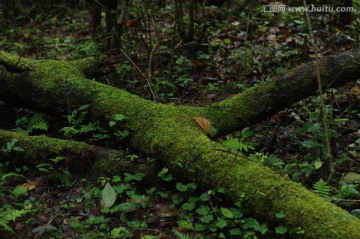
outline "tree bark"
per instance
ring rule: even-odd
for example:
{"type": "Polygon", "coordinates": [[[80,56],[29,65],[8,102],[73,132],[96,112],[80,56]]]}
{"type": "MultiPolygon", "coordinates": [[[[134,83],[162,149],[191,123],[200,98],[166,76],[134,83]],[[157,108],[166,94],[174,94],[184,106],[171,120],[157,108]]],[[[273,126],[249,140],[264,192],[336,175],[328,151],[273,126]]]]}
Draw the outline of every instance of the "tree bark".
{"type": "MultiPolygon", "coordinates": [[[[98,62],[91,58],[71,62],[55,61],[39,61],[24,59],[0,52],[0,85],[0,99],[9,103],[21,104],[26,107],[45,110],[57,114],[68,113],[84,104],[90,104],[91,108],[89,114],[96,118],[110,121],[115,114],[124,114],[127,118],[127,127],[131,130],[130,141],[133,147],[148,155],[152,155],[162,159],[167,166],[187,180],[197,180],[200,185],[208,188],[223,187],[229,200],[236,201],[245,195],[245,202],[248,210],[258,216],[276,221],[275,213],[282,212],[286,215],[286,225],[292,236],[300,238],[360,238],[360,220],[301,186],[275,173],[270,169],[246,158],[236,157],[219,143],[211,141],[194,120],[193,117],[200,116],[207,118],[218,128],[220,133],[228,132],[254,123],[310,95],[315,94],[317,89],[314,63],[303,64],[283,75],[267,81],[229,99],[206,107],[179,107],[154,103],[122,90],[114,88],[86,79],[86,71],[95,67],[98,62]]],[[[355,81],[360,73],[360,51],[354,51],[335,56],[321,58],[321,73],[324,87],[335,86],[351,81],[355,81]]]]}

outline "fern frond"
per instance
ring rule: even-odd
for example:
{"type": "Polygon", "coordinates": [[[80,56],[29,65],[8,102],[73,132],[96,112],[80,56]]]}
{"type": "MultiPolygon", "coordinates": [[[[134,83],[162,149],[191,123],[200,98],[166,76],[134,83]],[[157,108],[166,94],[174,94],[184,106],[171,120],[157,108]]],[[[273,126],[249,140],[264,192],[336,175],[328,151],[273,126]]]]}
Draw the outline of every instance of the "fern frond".
{"type": "Polygon", "coordinates": [[[159,239],[159,237],[151,235],[145,235],[141,236],[141,239],[159,239]]]}
{"type": "Polygon", "coordinates": [[[43,115],[44,114],[38,113],[37,112],[35,113],[30,117],[28,125],[30,126],[30,127],[38,124],[42,122],[44,122],[43,115]]]}
{"type": "Polygon", "coordinates": [[[41,130],[48,131],[48,123],[44,121],[40,121],[42,122],[39,122],[31,126],[32,129],[36,129],[41,130]]]}
{"type": "Polygon", "coordinates": [[[178,239],[193,239],[190,235],[183,233],[180,232],[176,230],[173,231],[175,235],[178,239]]]}
{"type": "Polygon", "coordinates": [[[330,196],[330,189],[331,189],[323,179],[318,180],[313,186],[313,192],[320,196],[324,198],[329,198],[330,196]]]}

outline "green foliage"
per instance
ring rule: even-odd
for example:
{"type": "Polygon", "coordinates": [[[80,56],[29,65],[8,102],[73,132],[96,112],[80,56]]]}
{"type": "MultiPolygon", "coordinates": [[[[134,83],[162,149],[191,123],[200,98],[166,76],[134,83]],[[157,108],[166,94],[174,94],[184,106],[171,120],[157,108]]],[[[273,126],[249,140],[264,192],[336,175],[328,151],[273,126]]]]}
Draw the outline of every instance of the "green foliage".
{"type": "Polygon", "coordinates": [[[36,165],[37,170],[47,175],[48,179],[59,186],[59,187],[63,186],[67,186],[71,185],[72,181],[71,180],[71,173],[65,168],[58,163],[63,162],[64,162],[65,158],[61,156],[58,156],[53,158],[49,158],[46,162],[36,165]]]}
{"type": "Polygon", "coordinates": [[[285,162],[276,155],[274,154],[270,154],[264,151],[259,151],[261,152],[256,152],[252,154],[249,155],[249,158],[255,161],[259,162],[276,170],[283,171],[285,166],[285,162]]]}
{"type": "Polygon", "coordinates": [[[316,182],[313,186],[313,192],[324,198],[328,199],[330,195],[330,191],[331,189],[324,180],[320,179],[320,180],[316,182]]]}
{"type": "Polygon", "coordinates": [[[176,230],[173,231],[175,235],[178,239],[192,239],[192,237],[190,235],[182,233],[176,230]]]}
{"type": "MultiPolygon", "coordinates": [[[[122,114],[116,114],[113,119],[113,121],[110,121],[109,124],[110,127],[119,126],[119,124],[125,120],[126,118],[127,117],[122,114]]],[[[125,130],[116,130],[116,132],[114,132],[114,134],[116,137],[116,138],[120,140],[126,138],[129,134],[130,132],[128,130],[124,129],[125,130]]]]}
{"type": "Polygon", "coordinates": [[[15,209],[10,206],[11,205],[6,204],[1,206],[0,209],[0,229],[10,232],[14,232],[12,228],[9,224],[11,222],[13,222],[24,215],[29,213],[32,211],[29,209],[24,208],[22,209],[15,209]]]}
{"type": "Polygon", "coordinates": [[[253,146],[251,141],[246,141],[246,139],[250,137],[252,135],[252,131],[247,128],[245,128],[240,134],[236,134],[234,138],[227,139],[227,140],[222,142],[223,145],[230,150],[235,150],[242,153],[246,152],[246,153],[250,150],[256,149],[253,146]]]}
{"type": "Polygon", "coordinates": [[[158,177],[160,178],[164,181],[168,181],[167,182],[172,180],[174,179],[171,173],[169,173],[169,169],[165,167],[160,171],[159,170],[158,177]]]}
{"type": "Polygon", "coordinates": [[[357,202],[350,199],[358,197],[360,196],[360,193],[358,189],[359,185],[360,184],[353,184],[340,181],[340,187],[337,191],[336,197],[332,199],[335,203],[344,207],[350,207],[354,205],[357,202]]]}
{"type": "Polygon", "coordinates": [[[90,123],[84,125],[85,120],[87,115],[87,111],[90,106],[91,105],[86,104],[81,106],[77,109],[73,111],[72,111],[71,115],[66,116],[69,125],[68,127],[64,127],[59,131],[64,133],[65,136],[74,136],[77,134],[83,133],[87,133],[93,131],[95,131],[97,128],[94,124],[90,123]]]}
{"type": "Polygon", "coordinates": [[[144,235],[140,238],[143,239],[159,239],[159,237],[151,235],[144,235]]]}
{"type": "Polygon", "coordinates": [[[287,228],[284,226],[280,226],[282,225],[279,226],[275,228],[275,232],[278,234],[282,234],[281,235],[286,233],[287,232],[287,228]]]}
{"type": "MultiPolygon", "coordinates": [[[[110,131],[100,126],[98,122],[89,122],[88,115],[88,111],[91,106],[87,104],[81,106],[77,109],[73,111],[70,115],[66,116],[69,126],[64,127],[59,131],[64,133],[64,135],[70,137],[80,139],[91,142],[111,138],[111,134],[110,131]]],[[[116,140],[121,140],[127,137],[130,133],[127,129],[123,129],[122,124],[127,117],[122,114],[115,114],[113,118],[109,123],[110,129],[114,129],[113,134],[116,140]]]]}
{"type": "Polygon", "coordinates": [[[176,57],[175,66],[175,70],[174,77],[176,85],[183,87],[186,87],[192,80],[193,79],[189,77],[189,72],[193,65],[193,64],[190,59],[189,60],[186,56],[180,55],[176,57]]]}
{"type": "Polygon", "coordinates": [[[44,115],[40,113],[35,113],[31,116],[25,116],[15,121],[17,127],[13,130],[19,133],[21,133],[25,135],[28,135],[32,133],[36,130],[40,132],[47,132],[48,130],[48,124],[44,119],[44,115]]]}
{"type": "Polygon", "coordinates": [[[130,67],[132,66],[126,63],[125,63],[115,68],[116,71],[119,76],[120,80],[124,80],[127,73],[131,72],[132,68],[130,67]]]}
{"type": "MultiPolygon", "coordinates": [[[[74,36],[69,35],[62,38],[58,37],[50,38],[45,38],[45,41],[48,46],[56,46],[56,52],[48,51],[47,58],[59,58],[59,56],[66,55],[70,59],[74,60],[75,59],[80,59],[85,57],[97,55],[100,51],[101,47],[98,43],[94,42],[91,37],[83,38],[83,39],[80,45],[79,42],[74,36]]],[[[56,23],[58,19],[54,19],[54,23],[56,23]]]]}
{"type": "Polygon", "coordinates": [[[106,208],[113,206],[116,200],[116,193],[112,186],[111,186],[109,182],[107,182],[107,183],[102,191],[101,200],[101,205],[106,208]]]}
{"type": "Polygon", "coordinates": [[[130,238],[132,234],[129,232],[127,228],[120,226],[122,227],[118,227],[111,230],[110,238],[116,239],[121,238],[130,238]]]}
{"type": "Polygon", "coordinates": [[[18,139],[14,139],[10,142],[7,142],[6,145],[6,147],[2,146],[1,151],[3,153],[8,155],[8,154],[12,153],[16,153],[23,152],[24,150],[23,148],[16,146],[16,145],[18,141],[18,139]]]}

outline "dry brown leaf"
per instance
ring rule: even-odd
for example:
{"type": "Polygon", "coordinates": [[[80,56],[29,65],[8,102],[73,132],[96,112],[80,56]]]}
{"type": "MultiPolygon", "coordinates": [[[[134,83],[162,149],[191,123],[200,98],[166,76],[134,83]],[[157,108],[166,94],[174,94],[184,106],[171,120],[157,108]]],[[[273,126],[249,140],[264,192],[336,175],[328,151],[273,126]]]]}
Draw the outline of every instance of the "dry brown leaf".
{"type": "Polygon", "coordinates": [[[27,183],[23,183],[21,186],[27,190],[31,190],[35,189],[37,185],[36,184],[34,181],[28,181],[27,183]]]}
{"type": "Polygon", "coordinates": [[[356,95],[360,95],[360,85],[357,84],[357,85],[353,87],[351,91],[352,91],[352,93],[356,95]]]}
{"type": "Polygon", "coordinates": [[[212,128],[212,124],[208,119],[201,117],[194,117],[194,119],[197,123],[206,133],[210,133],[210,132],[212,128]]]}

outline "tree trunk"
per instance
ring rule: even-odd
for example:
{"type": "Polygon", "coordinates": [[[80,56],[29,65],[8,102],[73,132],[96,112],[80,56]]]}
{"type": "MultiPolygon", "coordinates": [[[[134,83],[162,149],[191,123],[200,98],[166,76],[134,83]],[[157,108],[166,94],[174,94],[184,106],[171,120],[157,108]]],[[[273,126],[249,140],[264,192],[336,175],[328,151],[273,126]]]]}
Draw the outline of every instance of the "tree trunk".
{"type": "Polygon", "coordinates": [[[87,144],[82,142],[78,142],[70,140],[64,140],[51,138],[44,136],[27,136],[19,133],[3,130],[0,129],[0,147],[13,140],[17,140],[16,146],[21,147],[25,151],[16,154],[16,160],[15,164],[20,163],[20,164],[36,166],[37,165],[45,162],[50,158],[60,156],[64,157],[63,166],[73,173],[86,173],[90,169],[94,173],[102,175],[117,174],[120,172],[142,172],[149,176],[153,168],[152,164],[137,163],[126,158],[126,154],[124,152],[87,144]]]}
{"type": "MultiPolygon", "coordinates": [[[[21,59],[0,51],[0,99],[13,104],[21,104],[26,107],[45,110],[57,114],[68,113],[84,104],[91,104],[90,115],[95,118],[110,121],[115,114],[124,114],[127,118],[127,127],[131,130],[130,141],[133,147],[148,155],[152,155],[163,160],[167,166],[187,180],[197,180],[200,185],[208,188],[223,187],[227,197],[233,201],[238,201],[244,194],[247,208],[257,216],[277,221],[275,213],[283,212],[286,216],[286,225],[293,237],[304,238],[355,238],[360,238],[360,220],[301,186],[275,173],[270,169],[246,158],[236,157],[219,143],[210,140],[194,120],[194,116],[201,116],[209,119],[222,134],[254,123],[316,92],[317,87],[314,63],[303,64],[283,75],[267,81],[229,99],[206,107],[179,107],[154,103],[122,90],[114,88],[86,79],[85,72],[95,67],[97,62],[91,58],[71,62],[55,61],[39,61],[27,59],[21,59]]],[[[325,57],[321,59],[321,73],[324,87],[335,86],[356,80],[360,74],[360,51],[353,51],[336,56],[325,57]]]]}

